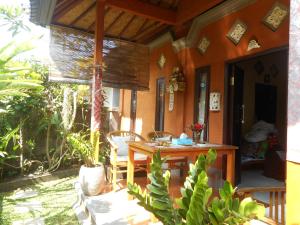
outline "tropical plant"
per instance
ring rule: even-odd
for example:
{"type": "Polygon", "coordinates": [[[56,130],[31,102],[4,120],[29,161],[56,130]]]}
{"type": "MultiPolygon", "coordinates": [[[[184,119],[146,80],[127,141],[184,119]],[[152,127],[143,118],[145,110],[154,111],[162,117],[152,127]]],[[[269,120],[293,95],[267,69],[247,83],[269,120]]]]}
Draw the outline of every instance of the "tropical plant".
{"type": "Polygon", "coordinates": [[[30,30],[29,26],[24,23],[26,15],[24,8],[19,7],[15,7],[2,5],[1,7],[0,5],[0,18],[2,22],[1,26],[8,26],[8,31],[10,31],[12,35],[13,36],[17,35],[21,30],[26,31],[30,31],[30,30]]]}
{"type": "MultiPolygon", "coordinates": [[[[93,167],[95,166],[97,161],[95,159],[95,153],[93,150],[93,146],[88,137],[88,134],[82,131],[81,132],[73,133],[69,133],[67,136],[67,142],[72,152],[72,154],[79,154],[80,158],[84,161],[84,164],[88,167],[93,167]]],[[[103,163],[105,160],[104,154],[100,154],[100,156],[99,161],[103,163]]]]}
{"type": "Polygon", "coordinates": [[[20,96],[27,97],[29,96],[28,91],[31,90],[42,90],[41,80],[35,79],[30,78],[28,75],[30,71],[30,67],[24,63],[12,61],[15,57],[23,53],[32,49],[32,47],[28,42],[16,44],[15,41],[11,41],[11,42],[4,46],[0,47],[0,99],[6,99],[12,96],[20,96]]]}
{"type": "Polygon", "coordinates": [[[263,217],[265,211],[264,206],[254,201],[250,198],[246,198],[240,202],[239,198],[234,198],[234,190],[229,182],[225,181],[224,186],[219,191],[220,197],[214,197],[212,200],[212,189],[208,185],[207,169],[216,160],[216,150],[210,150],[206,156],[200,155],[195,164],[190,166],[189,174],[185,181],[184,186],[181,190],[182,198],[176,199],[177,207],[175,205],[168,192],[170,175],[170,171],[162,172],[162,165],[165,160],[162,160],[159,151],[154,155],[149,176],[150,183],[144,192],[138,184],[128,184],[129,193],[138,199],[138,203],[153,214],[165,225],[205,225],[209,224],[216,225],[235,225],[242,224],[254,218],[258,218],[263,217]]]}

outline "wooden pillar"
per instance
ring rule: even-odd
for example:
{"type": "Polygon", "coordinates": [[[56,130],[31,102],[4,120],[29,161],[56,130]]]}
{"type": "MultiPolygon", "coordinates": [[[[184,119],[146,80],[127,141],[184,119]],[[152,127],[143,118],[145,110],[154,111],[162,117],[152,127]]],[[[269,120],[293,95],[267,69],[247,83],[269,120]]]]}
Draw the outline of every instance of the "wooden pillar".
{"type": "Polygon", "coordinates": [[[300,50],[299,46],[300,32],[300,4],[299,0],[290,0],[290,26],[289,59],[289,66],[288,89],[288,125],[287,148],[287,178],[286,182],[287,188],[286,202],[287,202],[286,210],[287,214],[286,219],[286,224],[291,225],[300,224],[299,208],[300,198],[299,184],[300,176],[300,143],[299,139],[300,129],[300,93],[299,89],[300,85],[300,50]]]}
{"type": "Polygon", "coordinates": [[[102,88],[102,77],[103,73],[101,69],[102,68],[103,60],[102,51],[103,47],[104,29],[104,18],[105,0],[96,0],[96,13],[95,34],[95,38],[94,61],[94,66],[95,66],[93,79],[92,80],[92,101],[91,124],[91,140],[94,150],[94,160],[98,163],[99,153],[99,141],[101,125],[101,110],[103,102],[102,95],[101,96],[102,88]]]}

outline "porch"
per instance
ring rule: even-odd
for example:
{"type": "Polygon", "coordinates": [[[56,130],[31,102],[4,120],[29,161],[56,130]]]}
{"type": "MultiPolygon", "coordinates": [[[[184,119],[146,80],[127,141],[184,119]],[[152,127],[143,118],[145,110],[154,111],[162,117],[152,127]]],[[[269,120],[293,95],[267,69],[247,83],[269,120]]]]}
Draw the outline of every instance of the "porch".
{"type": "MultiPolygon", "coordinates": [[[[299,128],[298,91],[299,76],[297,72],[299,58],[296,43],[299,33],[297,8],[299,3],[295,0],[283,0],[279,2],[272,0],[261,1],[249,0],[204,1],[200,3],[194,0],[176,1],[107,0],[87,1],[73,0],[43,1],[31,0],[31,21],[37,24],[51,27],[53,40],[53,59],[55,68],[52,74],[52,81],[90,83],[92,96],[91,117],[91,136],[93,141],[97,143],[103,125],[101,121],[103,99],[101,97],[102,85],[110,88],[111,93],[109,125],[111,130],[129,130],[145,137],[152,131],[168,131],[178,138],[183,132],[192,137],[191,125],[198,123],[206,125],[200,135],[201,141],[213,144],[238,146],[231,168],[236,175],[230,181],[243,182],[243,175],[249,174],[242,164],[242,153],[249,155],[249,145],[256,156],[255,167],[251,163],[250,170],[256,169],[257,164],[270,178],[283,173],[277,185],[287,185],[287,207],[286,224],[299,224],[300,219],[297,213],[297,203],[300,198],[295,181],[297,181],[300,167],[299,146],[297,136],[299,128]],[[262,138],[253,140],[247,134],[265,129],[262,138]],[[267,94],[270,98],[265,101],[259,101],[267,94]],[[279,172],[274,175],[269,172],[274,169],[279,172]],[[257,158],[264,161],[257,163],[257,158]]],[[[149,224],[149,215],[133,202],[128,202],[125,198],[126,192],[123,190],[115,193],[108,193],[98,197],[100,202],[108,196],[109,201],[117,202],[121,198],[123,204],[133,205],[120,221],[109,221],[109,215],[106,224],[149,224]],[[135,212],[140,212],[143,218],[135,218],[135,212]]],[[[221,173],[221,179],[228,176],[228,159],[221,156],[217,160],[216,167],[221,173]]],[[[171,195],[176,198],[184,180],[176,178],[171,180],[171,195]]],[[[80,188],[76,187],[81,203],[85,204],[86,199],[82,194],[80,188]]],[[[101,224],[91,210],[88,206],[94,223],[101,224]]],[[[145,186],[146,178],[139,178],[140,185],[145,186]]],[[[117,206],[112,215],[121,210],[123,206],[117,206]]],[[[108,185],[105,191],[110,192],[112,188],[108,185]]],[[[121,187],[125,188],[125,181],[121,181],[121,187]]],[[[94,146],[97,153],[99,144],[94,146]]]]}

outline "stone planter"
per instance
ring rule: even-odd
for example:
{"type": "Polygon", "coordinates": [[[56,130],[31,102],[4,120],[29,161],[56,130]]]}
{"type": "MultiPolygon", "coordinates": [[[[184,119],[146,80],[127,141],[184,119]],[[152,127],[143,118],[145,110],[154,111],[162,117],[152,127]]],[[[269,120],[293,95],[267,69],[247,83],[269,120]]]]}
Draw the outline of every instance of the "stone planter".
{"type": "Polygon", "coordinates": [[[85,195],[92,196],[97,195],[102,192],[105,186],[105,172],[104,167],[101,163],[98,166],[92,167],[81,166],[79,173],[79,182],[83,191],[85,195]]]}

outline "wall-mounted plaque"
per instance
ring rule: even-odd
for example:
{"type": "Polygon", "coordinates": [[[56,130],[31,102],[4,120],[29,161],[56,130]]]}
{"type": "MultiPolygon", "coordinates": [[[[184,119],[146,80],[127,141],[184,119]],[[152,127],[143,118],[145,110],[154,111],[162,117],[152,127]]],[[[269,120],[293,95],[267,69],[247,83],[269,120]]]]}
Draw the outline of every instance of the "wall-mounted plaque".
{"type": "Polygon", "coordinates": [[[210,40],[208,38],[204,37],[199,41],[198,47],[198,51],[199,50],[201,54],[204,54],[209,46],[210,44],[210,40]]]}
{"type": "Polygon", "coordinates": [[[237,45],[242,37],[245,33],[247,29],[247,25],[241,21],[239,20],[237,20],[233,25],[229,31],[227,35],[228,38],[236,45],[237,45]]]}
{"type": "Polygon", "coordinates": [[[163,53],[162,53],[159,58],[157,63],[158,63],[159,68],[162,69],[164,68],[166,62],[166,58],[163,53]]]}
{"type": "Polygon", "coordinates": [[[271,9],[264,18],[263,21],[264,24],[269,27],[272,31],[276,31],[288,14],[288,7],[278,2],[276,2],[272,7],[271,9]]]}

